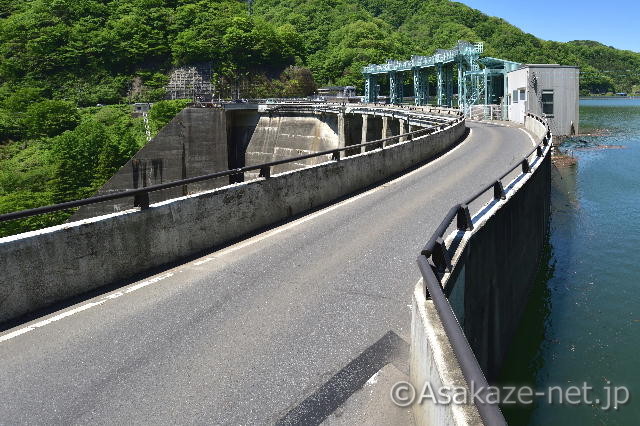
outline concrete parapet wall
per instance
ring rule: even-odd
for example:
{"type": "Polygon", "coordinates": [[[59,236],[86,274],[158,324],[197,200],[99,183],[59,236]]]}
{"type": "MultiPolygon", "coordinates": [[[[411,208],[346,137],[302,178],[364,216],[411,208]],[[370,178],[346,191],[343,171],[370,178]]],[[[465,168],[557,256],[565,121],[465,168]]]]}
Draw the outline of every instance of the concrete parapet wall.
{"type": "MultiPolygon", "coordinates": [[[[411,381],[415,388],[417,395],[428,394],[425,384],[429,384],[434,393],[443,388],[455,389],[470,388],[465,379],[459,366],[454,352],[432,300],[426,300],[424,284],[421,279],[415,286],[412,304],[412,317],[410,367],[411,381]]],[[[412,407],[415,423],[419,425],[476,425],[482,423],[478,410],[474,404],[434,404],[426,400],[421,403],[417,403],[412,407]]]]}
{"type": "Polygon", "coordinates": [[[272,176],[157,203],[144,211],[130,210],[0,239],[0,267],[3,272],[0,281],[0,323],[108,284],[116,283],[152,269],[219,246],[379,182],[447,150],[463,136],[465,131],[464,121],[460,121],[443,130],[383,149],[272,176]]]}
{"type": "Polygon", "coordinates": [[[547,131],[545,125],[540,121],[530,116],[525,116],[524,126],[528,130],[534,134],[537,138],[542,139],[547,131]]]}
{"type": "MultiPolygon", "coordinates": [[[[452,258],[453,272],[444,276],[443,285],[450,293],[449,302],[489,384],[497,378],[519,323],[533,285],[547,233],[550,210],[550,193],[551,165],[550,148],[546,147],[543,157],[532,163],[532,173],[522,175],[505,188],[507,200],[493,201],[473,218],[474,231],[456,231],[446,238],[447,247],[455,240],[461,241],[452,258]]],[[[418,391],[428,382],[438,391],[437,386],[466,386],[468,395],[473,390],[465,382],[462,372],[432,301],[426,300],[422,280],[416,287],[413,300],[411,363],[411,382],[418,391]]],[[[448,405],[436,405],[432,401],[412,406],[417,425],[448,424],[481,424],[475,407],[448,405]]],[[[532,122],[528,128],[541,139],[547,129],[532,122]]]]}
{"type": "Polygon", "coordinates": [[[551,162],[549,153],[536,170],[511,198],[491,215],[484,224],[473,233],[467,245],[463,261],[464,292],[463,296],[464,316],[462,327],[482,369],[489,381],[497,379],[526,305],[533,285],[546,235],[550,210],[550,198],[551,162]]]}

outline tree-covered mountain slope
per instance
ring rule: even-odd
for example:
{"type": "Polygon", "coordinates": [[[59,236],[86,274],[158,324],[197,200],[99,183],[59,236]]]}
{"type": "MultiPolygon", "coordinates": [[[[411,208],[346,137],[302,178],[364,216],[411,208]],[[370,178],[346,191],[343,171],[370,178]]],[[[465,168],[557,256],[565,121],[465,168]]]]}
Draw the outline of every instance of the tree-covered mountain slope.
{"type": "MultiPolygon", "coordinates": [[[[440,0],[254,0],[251,16],[245,1],[228,0],[0,0],[0,101],[23,88],[35,88],[46,98],[64,99],[86,106],[134,99],[147,100],[161,99],[170,67],[197,62],[213,61],[216,76],[226,83],[257,76],[275,79],[290,65],[309,66],[318,84],[362,84],[361,67],[369,63],[433,52],[437,48],[448,48],[460,39],[485,42],[485,54],[526,63],[554,63],[579,65],[583,71],[582,89],[593,91],[630,91],[640,83],[640,53],[617,50],[595,42],[581,41],[562,43],[541,40],[516,28],[499,18],[491,17],[460,3],[440,0]]],[[[282,87],[267,84],[264,91],[282,92],[282,87]]]]}
{"type": "Polygon", "coordinates": [[[480,41],[485,42],[485,54],[524,63],[555,63],[580,66],[582,71],[581,84],[583,91],[600,93],[610,91],[640,91],[640,53],[620,50],[590,41],[576,41],[565,43],[542,40],[517,28],[502,19],[488,16],[463,4],[446,0],[417,0],[410,2],[399,0],[256,0],[254,10],[271,22],[291,24],[302,37],[308,64],[319,81],[362,85],[360,70],[363,65],[391,58],[406,58],[411,54],[431,54],[438,48],[450,48],[457,40],[480,41]]]}
{"type": "MultiPolygon", "coordinates": [[[[442,0],[253,0],[250,15],[247,1],[231,0],[0,0],[0,213],[84,197],[97,189],[146,142],[142,120],[132,118],[128,107],[114,105],[137,101],[157,101],[164,98],[169,71],[175,66],[212,61],[216,87],[230,93],[229,87],[242,87],[243,97],[301,96],[313,92],[314,83],[363,86],[362,66],[407,57],[413,54],[431,54],[438,48],[449,48],[459,40],[484,41],[486,55],[527,63],[557,63],[581,66],[581,87],[584,92],[640,91],[640,53],[619,50],[591,41],[555,42],[542,40],[522,31],[499,18],[490,17],[460,3],[442,0]]],[[[0,224],[0,236],[57,223],[68,215],[59,214],[0,224]]],[[[161,125],[185,103],[164,101],[152,108],[152,122],[161,125]]]]}

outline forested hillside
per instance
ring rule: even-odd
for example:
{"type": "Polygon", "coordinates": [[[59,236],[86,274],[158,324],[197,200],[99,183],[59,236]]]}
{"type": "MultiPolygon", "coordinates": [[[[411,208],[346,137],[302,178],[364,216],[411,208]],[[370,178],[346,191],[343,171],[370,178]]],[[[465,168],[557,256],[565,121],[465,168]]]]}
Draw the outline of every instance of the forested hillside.
{"type": "MultiPolygon", "coordinates": [[[[361,92],[363,85],[361,67],[369,63],[433,53],[436,48],[449,48],[459,39],[485,42],[485,54],[521,62],[574,64],[582,67],[581,89],[586,92],[640,91],[640,53],[618,50],[588,40],[563,43],[541,40],[497,18],[487,16],[460,3],[443,0],[253,0],[251,15],[246,1],[231,0],[0,0],[0,213],[92,195],[146,140],[141,120],[132,118],[127,103],[138,101],[159,101],[165,97],[164,87],[173,66],[212,61],[216,87],[227,94],[230,87],[240,85],[243,97],[304,96],[313,91],[316,84],[355,85],[361,92]]],[[[0,224],[0,236],[62,221],[65,214],[0,224]]],[[[185,104],[165,101],[154,105],[151,122],[157,129],[185,104]]]]}
{"type": "Polygon", "coordinates": [[[254,10],[260,15],[275,23],[290,23],[302,37],[307,62],[319,83],[334,82],[340,84],[354,84],[362,88],[361,67],[372,62],[381,62],[389,58],[406,58],[411,54],[431,54],[438,48],[450,48],[457,40],[484,41],[486,55],[526,63],[555,63],[580,66],[582,71],[581,86],[583,92],[604,93],[613,91],[640,92],[640,53],[619,50],[591,41],[579,41],[564,43],[543,40],[522,31],[499,18],[490,17],[461,3],[444,0],[417,0],[409,2],[402,0],[256,0],[254,10]]]}
{"type": "MultiPolygon", "coordinates": [[[[568,43],[545,41],[523,32],[501,19],[487,16],[460,3],[440,0],[254,0],[251,16],[245,1],[230,0],[0,0],[0,101],[24,88],[35,89],[45,98],[64,99],[85,106],[135,100],[157,100],[163,97],[168,71],[173,66],[196,62],[213,61],[216,77],[224,85],[252,77],[253,86],[264,86],[259,94],[283,94],[285,82],[301,77],[290,72],[282,80],[278,78],[289,65],[309,66],[318,84],[361,84],[360,67],[368,63],[406,57],[413,53],[431,54],[436,48],[448,48],[459,39],[485,42],[487,55],[528,63],[548,62],[580,65],[584,73],[581,87],[592,92],[627,91],[640,84],[640,53],[618,50],[593,42],[580,41],[568,43]]],[[[300,94],[289,88],[289,94],[300,94]]]]}

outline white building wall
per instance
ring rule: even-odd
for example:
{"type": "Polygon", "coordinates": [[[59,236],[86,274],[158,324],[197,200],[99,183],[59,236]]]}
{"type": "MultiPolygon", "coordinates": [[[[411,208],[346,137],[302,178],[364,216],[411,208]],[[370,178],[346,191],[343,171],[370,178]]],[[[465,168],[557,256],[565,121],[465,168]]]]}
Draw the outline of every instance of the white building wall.
{"type": "Polygon", "coordinates": [[[579,130],[579,68],[575,67],[554,65],[529,65],[508,74],[508,85],[510,97],[509,114],[509,119],[519,123],[524,123],[524,115],[528,112],[547,117],[552,131],[555,135],[566,135],[577,134],[579,130]],[[553,114],[543,114],[543,93],[553,94],[553,114]],[[519,97],[522,98],[521,90],[524,90],[525,102],[520,98],[516,104],[513,99],[514,91],[518,91],[519,97]]]}
{"type": "Polygon", "coordinates": [[[521,69],[508,73],[508,89],[506,94],[508,107],[508,115],[510,120],[522,124],[524,123],[524,117],[528,110],[527,106],[528,98],[527,88],[528,74],[528,68],[521,68],[521,69]],[[523,90],[525,94],[525,100],[521,100],[523,90]]]}

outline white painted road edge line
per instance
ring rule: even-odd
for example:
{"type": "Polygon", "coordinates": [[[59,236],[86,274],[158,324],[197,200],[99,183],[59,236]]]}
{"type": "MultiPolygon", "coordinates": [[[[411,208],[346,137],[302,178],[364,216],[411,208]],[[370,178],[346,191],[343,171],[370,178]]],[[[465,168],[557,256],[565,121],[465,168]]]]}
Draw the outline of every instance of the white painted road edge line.
{"type": "Polygon", "coordinates": [[[528,131],[521,127],[516,127],[500,123],[496,123],[489,121],[475,120],[467,119],[467,121],[481,124],[482,123],[491,123],[492,125],[504,127],[509,128],[517,128],[524,132],[528,136],[534,147],[537,145],[534,139],[530,133],[528,131]]]}
{"type": "MultiPolygon", "coordinates": [[[[379,185],[367,191],[308,215],[270,231],[265,232],[240,243],[231,246],[203,259],[190,263],[194,266],[199,266],[223,256],[254,244],[316,218],[388,187],[394,185],[432,165],[436,164],[460,148],[463,142],[460,142],[452,149],[430,162],[383,185],[379,185]]],[[[152,278],[108,294],[94,302],[87,303],[38,322],[0,336],[0,343],[4,342],[36,329],[47,325],[91,308],[102,305],[106,302],[176,275],[174,272],[166,272],[152,278]]],[[[469,129],[469,133],[465,141],[470,141],[472,136],[472,129],[469,129]]],[[[175,270],[180,267],[171,269],[175,270]]]]}
{"type": "Polygon", "coordinates": [[[91,308],[101,305],[107,301],[117,298],[127,293],[130,293],[137,290],[170,277],[174,275],[174,273],[166,273],[164,274],[123,289],[117,292],[111,293],[94,302],[87,303],[61,313],[17,330],[0,336],[0,343],[24,334],[28,332],[47,325],[91,308]]]}
{"type": "Polygon", "coordinates": [[[538,145],[537,144],[535,140],[531,134],[526,130],[522,128],[518,128],[522,131],[528,136],[531,142],[534,147],[538,145]]]}

